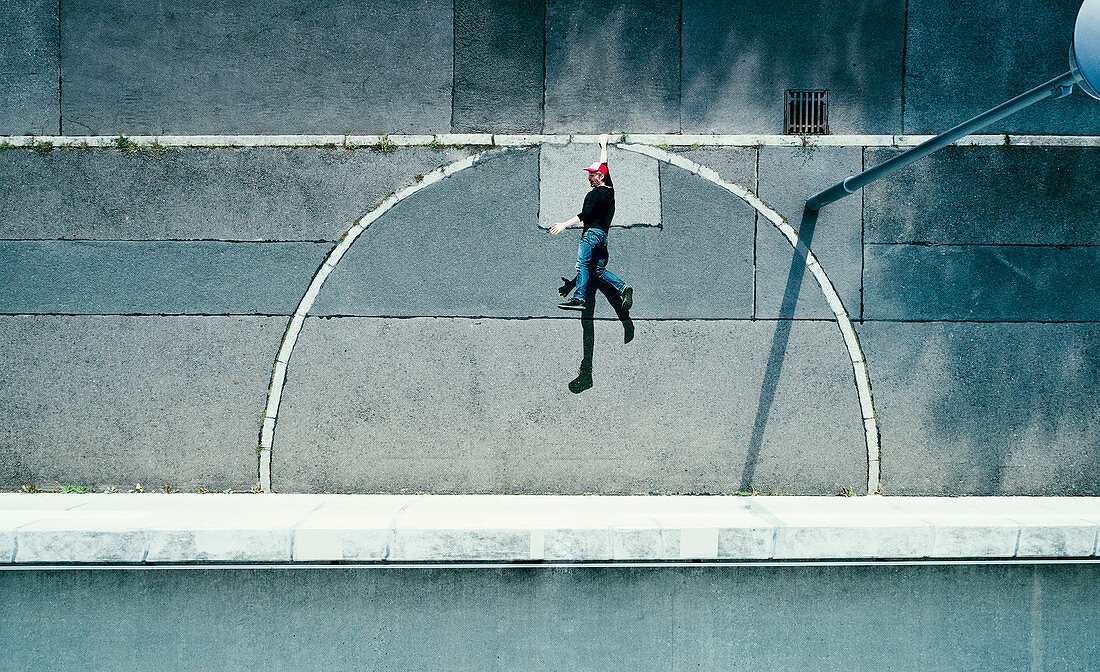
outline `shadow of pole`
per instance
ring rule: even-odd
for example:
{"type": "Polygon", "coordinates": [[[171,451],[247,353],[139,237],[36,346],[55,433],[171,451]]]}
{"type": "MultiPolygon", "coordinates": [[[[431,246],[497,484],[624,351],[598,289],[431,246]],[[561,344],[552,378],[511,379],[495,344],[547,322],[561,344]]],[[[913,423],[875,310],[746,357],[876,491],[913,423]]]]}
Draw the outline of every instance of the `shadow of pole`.
{"type": "Polygon", "coordinates": [[[785,357],[799,293],[805,273],[808,255],[819,212],[805,209],[802,217],[797,246],[794,250],[785,290],[779,313],[760,393],[746,461],[743,468],[739,490],[743,492],[750,491],[761,449],[763,436],[774,400],[785,357]]]}

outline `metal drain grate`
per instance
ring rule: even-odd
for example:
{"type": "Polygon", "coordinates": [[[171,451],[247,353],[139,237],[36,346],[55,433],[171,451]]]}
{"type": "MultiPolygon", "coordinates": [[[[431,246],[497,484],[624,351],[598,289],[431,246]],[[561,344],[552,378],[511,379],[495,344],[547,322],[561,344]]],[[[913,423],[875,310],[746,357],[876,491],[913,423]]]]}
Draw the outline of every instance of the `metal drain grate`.
{"type": "Polygon", "coordinates": [[[809,90],[786,90],[785,95],[785,134],[828,134],[828,90],[815,91],[809,90]]]}

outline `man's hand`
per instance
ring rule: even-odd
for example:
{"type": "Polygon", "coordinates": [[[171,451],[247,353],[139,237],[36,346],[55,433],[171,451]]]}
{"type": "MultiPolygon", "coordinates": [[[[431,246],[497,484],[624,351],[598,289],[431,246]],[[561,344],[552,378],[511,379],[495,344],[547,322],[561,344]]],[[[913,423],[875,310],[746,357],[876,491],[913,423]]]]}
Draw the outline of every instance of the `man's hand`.
{"type": "Polygon", "coordinates": [[[601,149],[605,149],[608,143],[609,139],[609,134],[605,133],[599,136],[599,144],[601,149]]]}
{"type": "Polygon", "coordinates": [[[550,233],[555,235],[560,233],[568,226],[564,221],[560,223],[555,223],[550,229],[550,233]]]}

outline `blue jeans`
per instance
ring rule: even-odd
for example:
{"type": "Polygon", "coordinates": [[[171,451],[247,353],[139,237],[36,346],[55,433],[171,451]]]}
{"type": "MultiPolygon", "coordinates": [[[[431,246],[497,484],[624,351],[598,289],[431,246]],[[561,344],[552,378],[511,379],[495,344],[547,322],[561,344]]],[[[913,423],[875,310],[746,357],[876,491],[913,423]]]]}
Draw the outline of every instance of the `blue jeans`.
{"type": "Polygon", "coordinates": [[[581,237],[578,251],[576,288],[573,296],[585,302],[592,270],[593,269],[598,280],[611,286],[621,295],[627,284],[605,268],[608,260],[607,239],[607,234],[599,229],[591,228],[584,231],[581,237]]]}

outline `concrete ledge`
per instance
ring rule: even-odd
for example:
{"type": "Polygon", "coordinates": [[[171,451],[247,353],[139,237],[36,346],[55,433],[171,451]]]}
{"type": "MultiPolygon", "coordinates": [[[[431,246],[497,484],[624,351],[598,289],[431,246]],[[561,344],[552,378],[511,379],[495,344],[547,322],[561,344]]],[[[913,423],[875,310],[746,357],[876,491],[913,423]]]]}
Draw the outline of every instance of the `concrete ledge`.
{"type": "Polygon", "coordinates": [[[840,559],[1081,558],[1098,556],[1100,498],[679,497],[461,496],[371,495],[5,494],[0,494],[0,564],[367,561],[373,562],[462,561],[816,560],[840,559]]]}
{"type": "MultiPolygon", "coordinates": [[[[150,146],[156,143],[164,147],[365,147],[378,144],[385,139],[395,147],[428,145],[434,141],[444,145],[479,145],[524,146],[546,144],[595,144],[600,136],[593,134],[453,134],[334,135],[199,135],[127,136],[128,140],[138,146],[150,146]]],[[[696,146],[741,147],[781,146],[795,147],[810,146],[911,147],[934,137],[930,135],[814,135],[810,136],[749,134],[627,134],[614,135],[611,142],[674,147],[696,146]]],[[[956,142],[959,146],[1041,146],[1100,147],[1100,136],[1034,135],[970,135],[956,142]]],[[[16,147],[30,147],[46,141],[56,147],[83,147],[116,148],[118,136],[29,136],[0,136],[0,143],[16,147]]]]}

